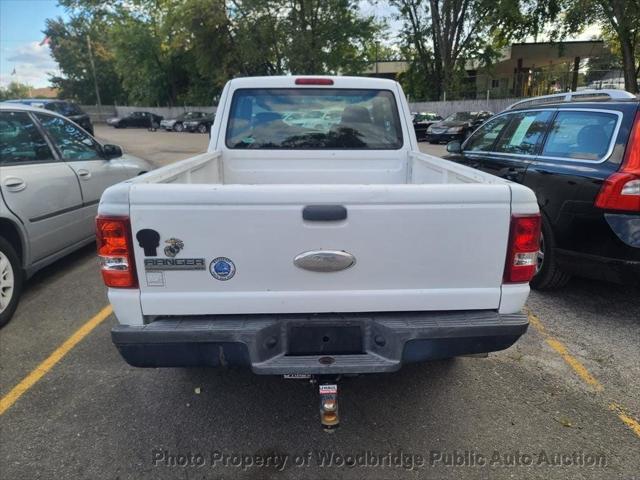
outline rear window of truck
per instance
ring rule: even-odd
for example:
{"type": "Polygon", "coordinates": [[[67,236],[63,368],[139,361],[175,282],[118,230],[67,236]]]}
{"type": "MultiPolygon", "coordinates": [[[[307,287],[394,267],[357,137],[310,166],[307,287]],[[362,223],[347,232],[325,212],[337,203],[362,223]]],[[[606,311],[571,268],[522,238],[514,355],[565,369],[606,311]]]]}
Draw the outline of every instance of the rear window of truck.
{"type": "Polygon", "coordinates": [[[226,146],[232,149],[284,149],[288,150],[323,149],[351,149],[376,150],[399,149],[403,144],[402,131],[395,98],[391,91],[384,90],[362,89],[324,89],[298,88],[294,89],[239,89],[234,94],[226,134],[226,146]]]}

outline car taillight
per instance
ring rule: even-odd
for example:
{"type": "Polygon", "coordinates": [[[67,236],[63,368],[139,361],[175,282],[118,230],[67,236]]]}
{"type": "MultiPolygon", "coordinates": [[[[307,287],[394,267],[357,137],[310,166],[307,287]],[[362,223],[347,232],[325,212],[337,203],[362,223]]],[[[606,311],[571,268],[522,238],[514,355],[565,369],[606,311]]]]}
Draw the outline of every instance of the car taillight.
{"type": "Polygon", "coordinates": [[[506,283],[528,283],[535,274],[540,241],[541,219],[540,214],[533,215],[512,215],[511,220],[508,249],[503,281],[506,283]]]}
{"type": "Polygon", "coordinates": [[[333,85],[334,83],[332,79],[328,78],[313,78],[305,77],[303,78],[298,78],[294,81],[296,85],[333,85]]]}
{"type": "Polygon", "coordinates": [[[640,212],[640,111],[636,115],[632,131],[626,149],[622,164],[619,170],[606,179],[596,199],[595,206],[601,209],[640,212]]]}
{"type": "Polygon", "coordinates": [[[97,234],[97,247],[103,279],[105,284],[110,287],[125,288],[137,288],[137,282],[133,252],[130,222],[128,217],[108,217],[98,216],[96,220],[97,234]]]}

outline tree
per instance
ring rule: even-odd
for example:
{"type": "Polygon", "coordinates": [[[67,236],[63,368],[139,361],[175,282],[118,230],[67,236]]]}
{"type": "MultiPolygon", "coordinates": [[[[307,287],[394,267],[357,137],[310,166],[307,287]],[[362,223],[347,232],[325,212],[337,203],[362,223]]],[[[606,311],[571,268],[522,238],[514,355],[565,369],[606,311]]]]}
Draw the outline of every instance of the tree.
{"type": "Polygon", "coordinates": [[[626,90],[632,93],[639,93],[638,77],[640,73],[640,0],[565,0],[564,6],[565,16],[564,24],[568,33],[574,33],[579,31],[587,25],[598,23],[604,28],[605,34],[609,33],[613,38],[614,50],[619,49],[621,57],[626,90]]]}
{"type": "Polygon", "coordinates": [[[435,87],[434,96],[439,99],[447,88],[450,92],[455,83],[456,72],[464,68],[465,61],[479,51],[488,38],[490,29],[489,17],[495,10],[495,2],[486,0],[392,0],[393,4],[397,7],[405,23],[404,32],[405,38],[418,54],[422,69],[426,73],[432,72],[435,87]]]}
{"type": "Polygon", "coordinates": [[[283,22],[283,28],[287,43],[285,47],[286,69],[293,73],[305,74],[332,73],[354,74],[362,72],[373,60],[367,56],[367,52],[380,34],[380,27],[371,16],[365,17],[360,14],[358,2],[351,0],[289,0],[287,3],[288,13],[283,22]]]}
{"type": "Polygon", "coordinates": [[[108,26],[99,17],[84,17],[72,16],[67,22],[60,18],[47,20],[44,34],[50,38],[50,44],[51,54],[58,64],[62,73],[62,76],[51,76],[50,81],[53,86],[59,89],[61,97],[74,99],[85,104],[96,104],[97,100],[93,80],[93,74],[88,55],[87,37],[90,38],[94,60],[96,77],[103,104],[123,103],[126,97],[115,69],[115,55],[110,47],[107,32],[108,26]]]}
{"type": "Polygon", "coordinates": [[[427,81],[433,85],[433,99],[440,99],[445,89],[449,93],[458,91],[463,85],[465,63],[470,59],[476,59],[485,65],[495,57],[496,48],[514,39],[520,39],[530,35],[536,36],[548,20],[555,17],[558,11],[557,0],[390,0],[391,4],[397,8],[399,18],[403,23],[401,34],[403,47],[414,51],[417,56],[411,60],[421,63],[419,70],[423,72],[427,81]]]}
{"type": "Polygon", "coordinates": [[[111,54],[109,67],[114,74],[113,84],[119,86],[129,102],[148,104],[173,105],[184,102],[209,104],[228,79],[240,75],[267,75],[291,73],[321,74],[326,73],[358,74],[373,62],[375,42],[382,38],[382,26],[371,16],[362,15],[358,0],[59,0],[72,16],[70,21],[51,25],[49,30],[56,35],[54,54],[65,76],[54,80],[69,91],[73,87],[78,96],[89,95],[90,77],[86,75],[86,58],[80,42],[72,43],[67,33],[76,28],[78,37],[87,26],[101,25],[102,38],[92,32],[92,40],[111,54]],[[62,50],[62,39],[70,41],[62,50]]]}
{"type": "Polygon", "coordinates": [[[29,97],[32,87],[29,85],[20,83],[14,81],[9,83],[6,88],[0,86],[0,101],[24,98],[29,97]]]}

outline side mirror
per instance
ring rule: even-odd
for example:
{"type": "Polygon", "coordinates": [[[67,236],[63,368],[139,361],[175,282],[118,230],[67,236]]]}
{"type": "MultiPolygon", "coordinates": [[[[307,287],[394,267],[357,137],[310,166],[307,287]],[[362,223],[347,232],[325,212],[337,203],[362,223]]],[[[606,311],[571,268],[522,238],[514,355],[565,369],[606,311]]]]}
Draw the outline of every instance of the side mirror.
{"type": "Polygon", "coordinates": [[[123,152],[120,146],[110,144],[106,144],[102,146],[102,150],[105,158],[108,160],[121,157],[123,154],[123,152]]]}
{"type": "Polygon", "coordinates": [[[454,140],[450,142],[449,142],[446,147],[447,152],[455,154],[459,154],[462,153],[462,145],[460,141],[458,140],[454,140]]]}

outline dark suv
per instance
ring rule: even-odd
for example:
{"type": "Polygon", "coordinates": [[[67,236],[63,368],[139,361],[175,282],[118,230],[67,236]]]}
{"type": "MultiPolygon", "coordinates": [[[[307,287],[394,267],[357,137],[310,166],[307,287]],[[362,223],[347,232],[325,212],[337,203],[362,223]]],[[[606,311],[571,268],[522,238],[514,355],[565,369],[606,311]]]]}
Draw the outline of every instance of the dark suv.
{"type": "Polygon", "coordinates": [[[93,136],[94,134],[94,129],[89,116],[76,104],[70,101],[53,99],[37,99],[26,99],[10,100],[5,103],[18,103],[31,106],[44,108],[64,116],[83,128],[86,131],[93,136]]]}
{"type": "Polygon", "coordinates": [[[462,144],[458,140],[448,144],[447,149],[452,155],[450,159],[527,186],[535,191],[542,215],[542,237],[537,273],[530,285],[539,289],[559,287],[566,284],[571,274],[624,283],[640,284],[640,103],[637,97],[626,92],[605,90],[556,95],[526,100],[513,105],[487,122],[462,144]]]}

